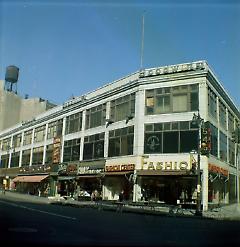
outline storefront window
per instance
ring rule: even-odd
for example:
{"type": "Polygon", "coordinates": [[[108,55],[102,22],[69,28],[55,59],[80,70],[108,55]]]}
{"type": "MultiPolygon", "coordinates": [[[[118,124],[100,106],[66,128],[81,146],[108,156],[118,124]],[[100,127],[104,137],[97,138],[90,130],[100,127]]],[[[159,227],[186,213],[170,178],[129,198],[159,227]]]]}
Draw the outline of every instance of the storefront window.
{"type": "Polygon", "coordinates": [[[76,139],[70,140],[64,142],[64,151],[63,162],[72,161],[78,161],[80,158],[80,138],[76,139]]]}
{"type": "Polygon", "coordinates": [[[167,88],[160,88],[156,89],[146,90],[146,100],[145,105],[146,103],[145,113],[148,115],[155,114],[159,114],[175,112],[179,112],[194,111],[198,109],[198,85],[190,85],[186,86],[182,86],[167,88]]]}
{"type": "Polygon", "coordinates": [[[111,157],[116,156],[129,155],[133,154],[133,147],[134,131],[134,127],[132,126],[129,127],[115,130],[109,132],[109,139],[108,156],[111,157]]]}
{"type": "Polygon", "coordinates": [[[88,160],[100,158],[104,157],[104,133],[99,133],[101,134],[97,134],[90,136],[88,136],[84,138],[84,145],[83,158],[84,160],[88,160]]]}
{"type": "Polygon", "coordinates": [[[92,128],[104,125],[106,120],[106,104],[102,104],[102,105],[97,106],[87,110],[86,113],[86,129],[92,128]]]}
{"type": "Polygon", "coordinates": [[[32,130],[24,132],[23,145],[27,145],[31,144],[32,140],[32,130]]]}
{"type": "Polygon", "coordinates": [[[181,122],[171,122],[165,123],[145,124],[145,134],[144,153],[170,153],[189,152],[193,150],[197,150],[198,141],[198,130],[191,127],[190,122],[188,121],[181,122]]]}
{"type": "Polygon", "coordinates": [[[82,112],[77,112],[79,113],[76,113],[66,117],[66,125],[65,134],[68,134],[77,132],[81,131],[82,125],[82,112]]]}
{"type": "Polygon", "coordinates": [[[225,134],[223,134],[220,130],[220,159],[224,161],[227,161],[227,138],[225,134]]]}
{"type": "Polygon", "coordinates": [[[63,120],[61,119],[59,120],[58,120],[48,124],[47,137],[47,139],[51,139],[52,138],[61,136],[62,134],[63,120]]]}
{"type": "Polygon", "coordinates": [[[39,127],[35,129],[34,134],[34,143],[43,141],[45,136],[45,131],[46,127],[45,125],[40,127],[39,127]]]}
{"type": "Polygon", "coordinates": [[[15,152],[13,153],[12,153],[11,157],[11,161],[10,166],[13,167],[18,167],[19,165],[20,152],[15,152]]]}
{"type": "Polygon", "coordinates": [[[29,149],[27,150],[23,150],[22,153],[22,166],[28,166],[30,164],[30,160],[31,150],[29,149]]]}
{"type": "Polygon", "coordinates": [[[43,147],[36,147],[38,148],[34,148],[33,150],[32,165],[41,164],[43,163],[43,147]]]}
{"type": "Polygon", "coordinates": [[[115,122],[123,120],[127,118],[127,116],[134,116],[135,112],[135,93],[128,95],[117,99],[110,102],[111,108],[111,120],[113,120],[115,122]]]}

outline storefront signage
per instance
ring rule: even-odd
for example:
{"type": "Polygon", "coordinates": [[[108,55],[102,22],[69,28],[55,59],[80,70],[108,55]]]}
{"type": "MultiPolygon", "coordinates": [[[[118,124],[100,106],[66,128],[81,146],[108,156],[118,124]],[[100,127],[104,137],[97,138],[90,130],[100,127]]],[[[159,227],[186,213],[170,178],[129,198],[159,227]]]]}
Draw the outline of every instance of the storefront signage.
{"type": "Polygon", "coordinates": [[[190,166],[188,162],[186,161],[182,161],[178,162],[174,161],[158,162],[152,162],[151,161],[143,163],[142,168],[142,169],[147,170],[181,170],[189,170],[190,168],[190,166]]]}
{"type": "Polygon", "coordinates": [[[55,137],[53,141],[53,163],[60,163],[61,146],[61,138],[59,137],[55,137]]]}
{"type": "Polygon", "coordinates": [[[79,167],[78,170],[78,174],[96,174],[103,173],[104,169],[102,168],[94,169],[88,166],[83,166],[85,167],[79,167]]]}
{"type": "Polygon", "coordinates": [[[66,169],[67,174],[77,174],[77,164],[68,164],[67,168],[66,169]]]}
{"type": "Polygon", "coordinates": [[[107,172],[111,172],[126,171],[133,171],[135,168],[135,164],[120,164],[116,165],[108,165],[105,167],[105,171],[107,172]]]}
{"type": "Polygon", "coordinates": [[[221,167],[217,166],[213,164],[208,164],[208,167],[209,171],[214,172],[212,173],[217,173],[222,175],[228,177],[229,173],[228,170],[225,169],[221,167]]]}
{"type": "Polygon", "coordinates": [[[51,170],[52,170],[50,165],[35,165],[33,166],[25,166],[20,168],[19,173],[22,174],[31,174],[46,173],[51,172],[51,170]]]}
{"type": "Polygon", "coordinates": [[[205,63],[203,62],[198,62],[196,63],[191,63],[175,65],[162,67],[146,70],[141,71],[139,77],[145,77],[161,75],[166,74],[170,74],[174,73],[190,71],[203,70],[205,69],[205,63]]]}

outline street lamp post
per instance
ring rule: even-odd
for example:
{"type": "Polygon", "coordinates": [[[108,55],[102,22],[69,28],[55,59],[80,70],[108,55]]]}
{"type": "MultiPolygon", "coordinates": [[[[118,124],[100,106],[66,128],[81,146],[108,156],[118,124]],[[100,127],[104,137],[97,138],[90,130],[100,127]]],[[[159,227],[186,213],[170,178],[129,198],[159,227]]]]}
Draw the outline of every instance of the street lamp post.
{"type": "Polygon", "coordinates": [[[201,182],[200,165],[201,145],[201,133],[202,125],[204,121],[200,116],[199,111],[198,114],[196,114],[194,113],[192,120],[192,124],[198,126],[198,141],[197,158],[197,193],[196,206],[196,210],[195,215],[198,216],[202,216],[201,201],[201,182]]]}

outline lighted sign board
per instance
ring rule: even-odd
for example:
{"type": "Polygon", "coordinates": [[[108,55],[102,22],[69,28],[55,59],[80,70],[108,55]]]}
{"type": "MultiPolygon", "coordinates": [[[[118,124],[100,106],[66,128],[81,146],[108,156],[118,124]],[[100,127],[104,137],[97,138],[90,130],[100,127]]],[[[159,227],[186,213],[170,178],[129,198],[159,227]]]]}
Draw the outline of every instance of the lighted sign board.
{"type": "Polygon", "coordinates": [[[206,66],[204,62],[196,62],[194,63],[189,63],[183,64],[173,65],[162,67],[146,70],[141,71],[139,75],[139,77],[147,77],[161,75],[167,74],[171,74],[181,72],[195,71],[204,70],[206,69],[206,66]]]}
{"type": "Polygon", "coordinates": [[[113,172],[128,171],[133,171],[135,168],[135,164],[119,164],[115,165],[106,165],[105,167],[105,171],[108,172],[113,172]]]}

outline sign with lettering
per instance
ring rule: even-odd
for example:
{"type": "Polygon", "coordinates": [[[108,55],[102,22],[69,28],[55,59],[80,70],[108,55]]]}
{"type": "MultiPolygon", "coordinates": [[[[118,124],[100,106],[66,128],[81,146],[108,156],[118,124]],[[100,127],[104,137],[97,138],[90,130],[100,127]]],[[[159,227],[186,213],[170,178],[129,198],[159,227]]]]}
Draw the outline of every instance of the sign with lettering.
{"type": "Polygon", "coordinates": [[[128,171],[133,171],[135,168],[135,164],[120,164],[116,165],[106,165],[105,167],[105,171],[108,172],[113,172],[128,171]]]}
{"type": "Polygon", "coordinates": [[[173,65],[162,67],[151,69],[149,69],[141,71],[139,77],[147,77],[160,75],[177,73],[179,72],[196,71],[201,70],[205,70],[206,68],[205,62],[201,61],[202,62],[189,63],[183,64],[173,65]]]}
{"type": "Polygon", "coordinates": [[[176,156],[172,155],[174,156],[151,156],[143,157],[142,160],[141,166],[141,170],[152,170],[171,171],[175,171],[179,170],[180,171],[189,170],[192,168],[193,158],[192,159],[191,155],[180,155],[176,156]]]}
{"type": "Polygon", "coordinates": [[[221,167],[217,166],[213,164],[210,164],[209,162],[208,166],[208,170],[214,173],[217,173],[222,175],[228,177],[229,173],[229,171],[221,167]]]}
{"type": "Polygon", "coordinates": [[[104,169],[102,168],[93,168],[89,166],[79,166],[78,169],[78,174],[99,174],[104,172],[104,169]]]}
{"type": "Polygon", "coordinates": [[[60,163],[61,149],[61,138],[59,137],[55,137],[53,141],[53,161],[54,165],[56,163],[60,163]]]}

